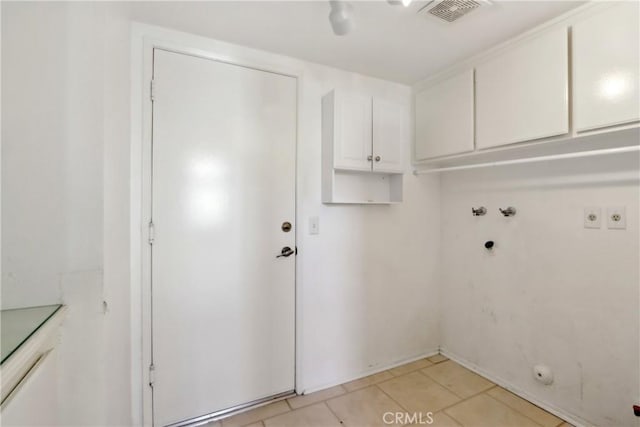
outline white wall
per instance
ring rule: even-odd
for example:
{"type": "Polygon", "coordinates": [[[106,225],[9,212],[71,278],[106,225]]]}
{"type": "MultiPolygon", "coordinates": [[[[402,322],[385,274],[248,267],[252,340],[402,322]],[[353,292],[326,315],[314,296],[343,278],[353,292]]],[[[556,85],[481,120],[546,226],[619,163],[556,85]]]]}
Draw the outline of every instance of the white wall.
{"type": "Polygon", "coordinates": [[[128,188],[128,163],[111,159],[118,150],[128,153],[129,85],[129,25],[119,17],[121,6],[92,3],[46,3],[2,2],[2,140],[2,216],[4,232],[2,236],[3,273],[2,280],[2,308],[63,302],[69,306],[59,351],[60,422],[65,425],[128,424],[131,418],[129,304],[127,206],[112,198],[113,187],[128,188]],[[104,224],[124,224],[105,230],[104,224]]]}
{"type": "Polygon", "coordinates": [[[638,426],[630,407],[640,400],[639,258],[639,159],[635,153],[616,156],[450,173],[442,175],[441,199],[442,237],[441,332],[443,351],[471,365],[536,400],[573,417],[586,425],[611,426],[638,426]],[[588,207],[627,206],[627,230],[583,229],[583,207],[588,207]],[[541,363],[550,366],[556,375],[553,385],[546,387],[533,380],[532,366],[541,363]],[[498,212],[498,207],[517,207],[516,217],[504,218],[498,212]],[[482,217],[471,217],[471,206],[487,206],[488,214],[482,217]],[[482,246],[486,240],[495,240],[495,249],[490,253],[482,246]]]}
{"type": "Polygon", "coordinates": [[[66,8],[58,5],[43,5],[38,9],[18,7],[10,3],[2,3],[2,141],[3,252],[2,307],[6,308],[59,302],[59,275],[70,263],[68,255],[70,241],[66,238],[69,225],[66,178],[69,153],[67,141],[67,53],[56,47],[66,45],[67,29],[66,8]],[[30,54],[24,54],[27,46],[30,54]]]}
{"type": "Polygon", "coordinates": [[[410,111],[410,88],[310,64],[304,64],[303,99],[300,118],[301,132],[298,148],[299,169],[298,188],[299,289],[302,294],[302,370],[303,388],[310,389],[351,379],[369,370],[380,369],[390,364],[437,350],[439,344],[436,273],[438,264],[439,211],[438,206],[438,178],[419,179],[409,173],[404,176],[404,203],[392,206],[334,206],[321,204],[320,179],[321,137],[320,133],[321,97],[332,89],[360,90],[404,103],[410,111]],[[316,236],[307,234],[309,216],[320,216],[320,234],[316,236]]]}
{"type": "MultiPolygon", "coordinates": [[[[139,352],[130,353],[140,345],[138,300],[131,306],[130,296],[137,294],[139,283],[130,283],[129,218],[130,202],[130,22],[126,4],[64,3],[2,3],[3,97],[2,215],[3,299],[6,307],[62,301],[70,305],[60,351],[62,421],[66,425],[125,425],[140,418],[138,394],[143,386],[139,352]]],[[[301,363],[298,369],[302,391],[341,382],[407,359],[436,351],[439,343],[436,281],[439,237],[438,178],[405,177],[405,203],[395,206],[325,206],[320,203],[320,97],[334,87],[367,91],[410,105],[410,91],[408,87],[262,52],[225,44],[233,53],[304,70],[300,115],[300,139],[298,147],[298,196],[299,246],[298,269],[301,363]],[[312,237],[305,232],[309,216],[320,216],[320,234],[312,237]]]]}

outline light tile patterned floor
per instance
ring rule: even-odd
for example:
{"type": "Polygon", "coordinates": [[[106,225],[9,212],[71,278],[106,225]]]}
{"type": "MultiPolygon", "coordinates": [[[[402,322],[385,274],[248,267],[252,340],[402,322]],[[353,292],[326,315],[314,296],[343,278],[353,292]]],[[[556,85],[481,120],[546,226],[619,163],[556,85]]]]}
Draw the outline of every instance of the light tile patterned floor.
{"type": "Polygon", "coordinates": [[[440,355],[409,363],[374,375],[314,393],[295,397],[245,412],[207,425],[211,427],[359,427],[396,426],[418,427],[422,426],[445,427],[572,427],[555,416],[440,355]],[[395,415],[384,415],[390,413],[409,414],[409,418],[395,419],[395,415]],[[414,414],[423,418],[410,418],[414,414]],[[431,419],[426,412],[433,412],[431,419]]]}

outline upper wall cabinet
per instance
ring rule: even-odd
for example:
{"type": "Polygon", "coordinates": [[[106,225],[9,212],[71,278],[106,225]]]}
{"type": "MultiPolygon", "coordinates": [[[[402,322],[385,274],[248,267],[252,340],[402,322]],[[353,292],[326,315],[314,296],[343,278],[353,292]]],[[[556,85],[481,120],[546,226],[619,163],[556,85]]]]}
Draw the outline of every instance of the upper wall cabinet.
{"type": "Polygon", "coordinates": [[[402,202],[402,176],[405,166],[405,148],[408,144],[408,108],[389,101],[359,94],[349,94],[334,90],[322,97],[322,187],[323,203],[378,203],[383,204],[402,202]]]}
{"type": "Polygon", "coordinates": [[[407,121],[408,111],[400,105],[384,100],[356,94],[349,94],[334,90],[323,97],[323,114],[324,120],[323,127],[330,124],[331,141],[333,156],[333,168],[343,170],[384,172],[385,173],[404,173],[404,145],[408,142],[407,121]]]}
{"type": "Polygon", "coordinates": [[[419,160],[468,152],[474,150],[474,75],[471,69],[439,82],[415,94],[415,115],[416,119],[415,138],[415,159],[419,160]]]}
{"type": "Polygon", "coordinates": [[[478,65],[476,71],[476,143],[478,148],[487,148],[569,133],[568,88],[568,35],[566,27],[549,31],[513,48],[507,50],[478,65]]]}
{"type": "Polygon", "coordinates": [[[632,1],[617,4],[574,24],[572,37],[573,47],[573,76],[574,80],[573,100],[575,127],[578,132],[627,123],[640,120],[640,73],[640,33],[639,6],[638,2],[632,1]]]}

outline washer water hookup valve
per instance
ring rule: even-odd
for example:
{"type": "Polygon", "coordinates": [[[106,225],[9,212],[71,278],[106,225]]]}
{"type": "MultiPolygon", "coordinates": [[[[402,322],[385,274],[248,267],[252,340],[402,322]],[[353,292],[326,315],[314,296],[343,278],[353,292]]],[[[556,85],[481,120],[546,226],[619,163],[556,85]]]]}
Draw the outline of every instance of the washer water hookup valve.
{"type": "Polygon", "coordinates": [[[505,209],[499,208],[499,211],[506,217],[508,217],[515,216],[516,212],[516,208],[510,206],[505,209]]]}
{"type": "Polygon", "coordinates": [[[483,206],[482,206],[478,208],[473,208],[472,206],[472,212],[473,216],[482,216],[486,214],[487,213],[487,209],[483,206]]]}

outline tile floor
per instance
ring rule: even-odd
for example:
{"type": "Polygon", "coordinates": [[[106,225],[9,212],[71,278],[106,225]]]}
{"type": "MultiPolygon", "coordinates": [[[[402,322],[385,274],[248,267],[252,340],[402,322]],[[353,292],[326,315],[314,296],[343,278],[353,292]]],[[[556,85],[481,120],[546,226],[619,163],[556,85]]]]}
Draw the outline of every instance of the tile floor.
{"type": "Polygon", "coordinates": [[[416,361],[364,378],[314,393],[277,402],[209,424],[206,427],[370,427],[383,426],[490,427],[570,427],[562,420],[440,355],[416,361]],[[384,417],[387,412],[414,415],[421,418],[395,420],[393,414],[384,417]],[[432,412],[432,417],[427,416],[427,412],[432,412]]]}

